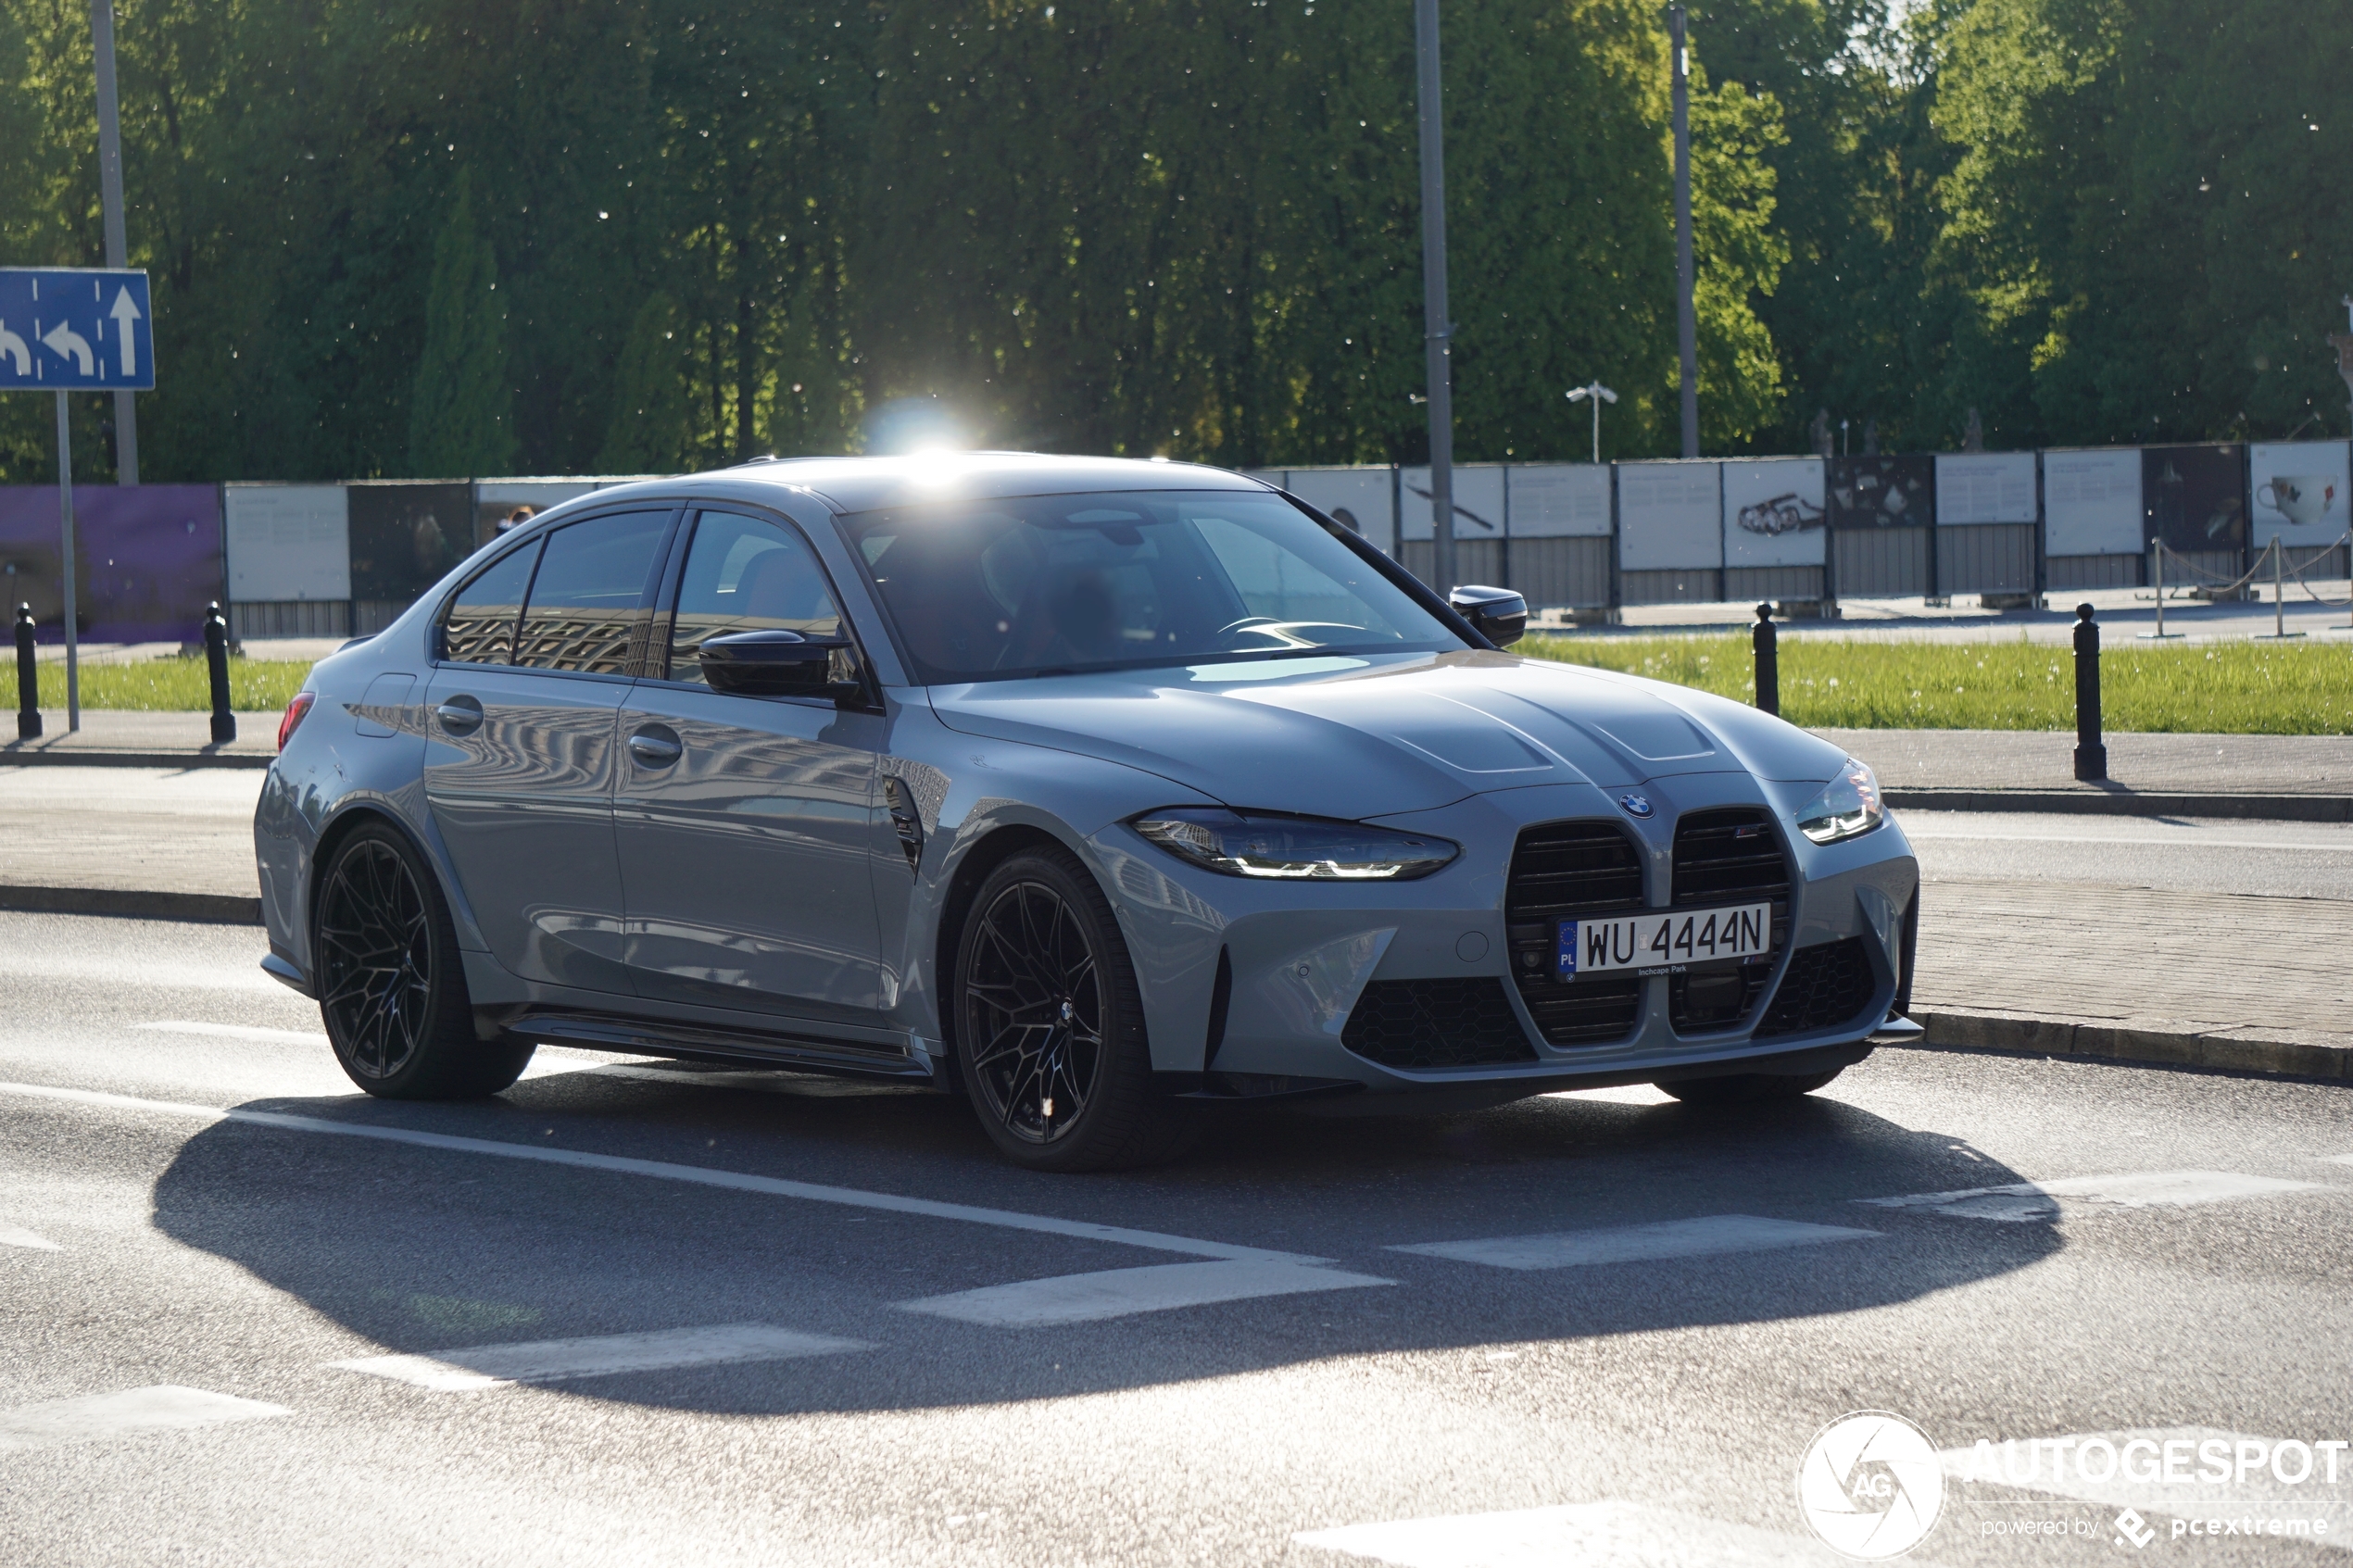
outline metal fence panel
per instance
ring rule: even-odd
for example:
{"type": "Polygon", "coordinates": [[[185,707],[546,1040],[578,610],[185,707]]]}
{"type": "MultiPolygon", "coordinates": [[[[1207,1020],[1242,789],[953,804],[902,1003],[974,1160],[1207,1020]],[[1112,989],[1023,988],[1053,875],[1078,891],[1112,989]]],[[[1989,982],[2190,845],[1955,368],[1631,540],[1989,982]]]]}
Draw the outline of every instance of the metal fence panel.
{"type": "Polygon", "coordinates": [[[1929,590],[1929,529],[1924,526],[1847,530],[1833,535],[1835,557],[1832,582],[1840,599],[1923,596],[1929,590]]]}
{"type": "Polygon", "coordinates": [[[2032,593],[2035,583],[2035,528],[2032,522],[1939,526],[1935,541],[1938,587],[1944,594],[1969,593],[1983,594],[2032,593]]]}
{"type": "Polygon", "coordinates": [[[1532,608],[1600,607],[1609,603],[1611,541],[1606,537],[1559,537],[1520,538],[1516,535],[1509,543],[1508,582],[1502,583],[1522,594],[1532,608]]]}
{"type": "Polygon", "coordinates": [[[2054,593],[2083,589],[2136,587],[2145,585],[2145,558],[2141,556],[2113,555],[2052,556],[2046,561],[2048,589],[2054,593]]]}

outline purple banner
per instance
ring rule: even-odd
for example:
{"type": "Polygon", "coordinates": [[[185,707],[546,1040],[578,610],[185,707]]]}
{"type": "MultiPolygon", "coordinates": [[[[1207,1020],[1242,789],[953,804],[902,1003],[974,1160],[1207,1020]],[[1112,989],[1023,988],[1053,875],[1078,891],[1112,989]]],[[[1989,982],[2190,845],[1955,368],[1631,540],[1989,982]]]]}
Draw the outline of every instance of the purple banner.
{"type": "MultiPolygon", "coordinates": [[[[218,488],[210,484],[136,486],[77,485],[73,493],[77,540],[76,583],[81,637],[87,642],[198,642],[207,605],[224,593],[221,526],[218,488]]],[[[44,643],[63,641],[59,501],[56,486],[0,486],[0,580],[10,613],[19,602],[31,603],[44,643]]]]}

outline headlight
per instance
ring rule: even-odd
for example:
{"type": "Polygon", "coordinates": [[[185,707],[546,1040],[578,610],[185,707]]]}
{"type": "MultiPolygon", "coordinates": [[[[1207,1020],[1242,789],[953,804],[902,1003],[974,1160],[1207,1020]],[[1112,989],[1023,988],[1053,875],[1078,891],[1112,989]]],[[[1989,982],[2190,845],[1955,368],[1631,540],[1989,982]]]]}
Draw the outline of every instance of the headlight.
{"type": "Polygon", "coordinates": [[[1132,821],[1137,830],[1152,842],[1194,864],[1228,875],[1265,879],[1358,881],[1411,880],[1430,874],[1456,858],[1460,847],[1449,841],[1342,822],[1278,815],[1239,814],[1221,809],[1181,808],[1153,811],[1132,821]]]}
{"type": "Polygon", "coordinates": [[[1825,845],[1857,836],[1877,828],[1885,818],[1880,789],[1872,769],[1850,758],[1838,776],[1796,815],[1799,830],[1813,842],[1825,845]]]}

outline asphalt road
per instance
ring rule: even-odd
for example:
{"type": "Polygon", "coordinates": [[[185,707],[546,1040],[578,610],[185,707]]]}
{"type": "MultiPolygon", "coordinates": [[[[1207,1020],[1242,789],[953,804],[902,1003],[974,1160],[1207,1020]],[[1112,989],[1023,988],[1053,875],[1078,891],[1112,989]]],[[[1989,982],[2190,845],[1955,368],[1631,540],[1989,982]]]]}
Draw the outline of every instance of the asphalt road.
{"type": "Polygon", "coordinates": [[[2333,899],[2353,898],[2353,824],[2030,813],[1969,813],[1907,809],[1896,813],[1930,880],[2006,880],[2333,899]]]}
{"type": "MultiPolygon", "coordinates": [[[[1800,1515],[1799,1461],[1824,1424],[1859,1409],[1898,1412],[1944,1449],[2025,1439],[2102,1435],[2117,1449],[2192,1427],[2267,1443],[2352,1438],[2353,1098],[2325,1086],[1987,1057],[1884,1051],[1808,1102],[1763,1110],[1692,1111],[1642,1089],[1556,1098],[1441,1122],[1263,1116],[1219,1126],[1184,1164],[1133,1175],[1051,1179],[1000,1165],[954,1101],[774,1074],[706,1074],[550,1050],[507,1097],[470,1106],[381,1105],[350,1093],[304,1003],[258,974],[256,932],[87,918],[2,915],[0,996],[0,1563],[697,1563],[1742,1564],[1833,1562],[1800,1515]]],[[[2183,1485],[1951,1479],[1916,1562],[2112,1562],[2126,1504],[2155,1561],[2321,1562],[2338,1552],[2279,1537],[2170,1537],[2176,1519],[2315,1510],[2353,1539],[2353,1461],[2335,1482],[2183,1485]]],[[[1926,1505],[1935,1475],[1863,1462],[1845,1474],[1926,1505]]]]}

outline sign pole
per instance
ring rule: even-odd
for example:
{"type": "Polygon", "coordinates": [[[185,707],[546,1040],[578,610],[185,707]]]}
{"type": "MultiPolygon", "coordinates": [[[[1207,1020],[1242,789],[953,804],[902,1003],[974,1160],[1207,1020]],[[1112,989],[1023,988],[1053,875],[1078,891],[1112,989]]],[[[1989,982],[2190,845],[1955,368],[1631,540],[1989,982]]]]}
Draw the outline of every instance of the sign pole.
{"type": "Polygon", "coordinates": [[[59,474],[62,567],[69,732],[79,731],[78,643],[75,533],[70,470],[69,408],[67,394],[58,391],[56,399],[59,474]]]}
{"type": "Polygon", "coordinates": [[[1441,596],[1449,596],[1456,582],[1452,472],[1451,344],[1446,264],[1441,91],[1438,0],[1416,0],[1422,235],[1424,257],[1427,396],[1433,527],[1432,587],[1441,596]]]}
{"type": "MultiPolygon", "coordinates": [[[[114,0],[91,0],[96,94],[99,118],[102,214],[107,268],[122,270],[128,263],[115,55],[114,0]]],[[[134,390],[121,389],[115,391],[117,470],[117,483],[135,486],[140,483],[134,390]]]]}

